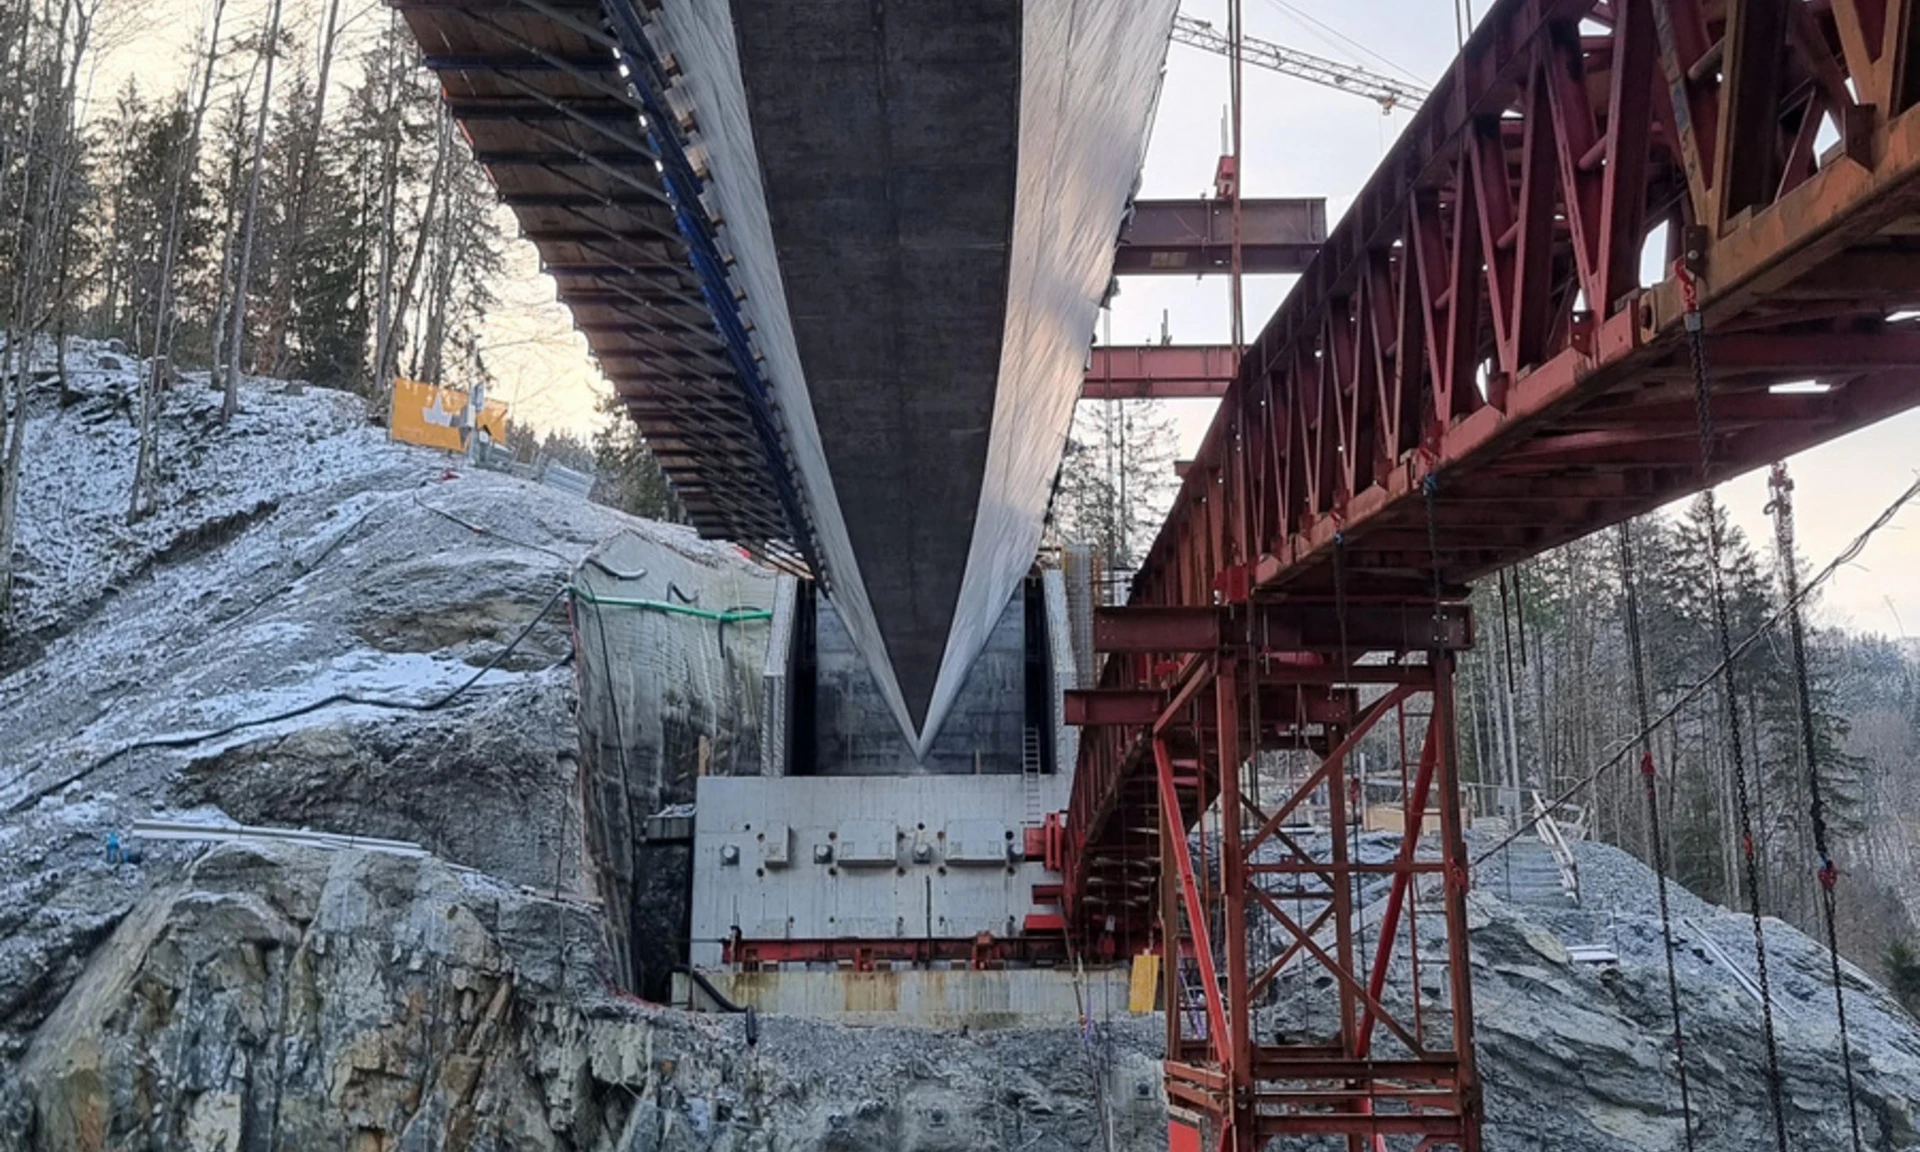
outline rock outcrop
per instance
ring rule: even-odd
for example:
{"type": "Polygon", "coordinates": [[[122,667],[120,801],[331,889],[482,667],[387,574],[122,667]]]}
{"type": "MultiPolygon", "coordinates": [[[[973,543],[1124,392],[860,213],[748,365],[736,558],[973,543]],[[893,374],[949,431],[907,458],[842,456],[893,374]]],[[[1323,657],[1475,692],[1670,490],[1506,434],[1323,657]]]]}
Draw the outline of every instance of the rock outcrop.
{"type": "MultiPolygon", "coordinates": [[[[702,771],[755,772],[752,627],[615,605],[569,617],[554,596],[592,554],[612,569],[583,581],[601,595],[723,610],[767,601],[772,580],[732,549],[381,439],[349,396],[270,385],[247,391],[235,426],[216,429],[189,381],[163,428],[173,459],[162,513],[125,528],[130,368],[79,355],[74,405],[35,395],[22,515],[26,631],[0,657],[0,1152],[305,1152],[547,1152],[1150,1150],[1166,1146],[1155,1017],[1101,1021],[1092,1030],[955,1035],[762,1019],[753,1045],[741,1017],[690,1016],[636,1001],[612,987],[622,962],[653,977],[679,951],[670,923],[633,915],[642,905],[680,898],[672,847],[635,845],[631,826],[654,804],[683,800],[702,771]],[[415,841],[430,857],[148,843],[137,865],[108,859],[107,837],[150,817],[236,820],[415,841]],[[607,625],[603,659],[574,651],[583,624],[607,625]]],[[[1558,897],[1553,868],[1512,871],[1498,855],[1476,874],[1473,969],[1491,1152],[1674,1152],[1683,1147],[1652,876],[1618,851],[1580,845],[1584,908],[1558,897]],[[1603,945],[1619,955],[1610,966],[1574,963],[1569,945],[1603,945]]],[[[1731,970],[1753,958],[1747,920],[1674,892],[1700,1152],[1744,1152],[1771,1139],[1757,1008],[1731,970]]],[[[1767,925],[1795,1148],[1848,1148],[1825,952],[1784,925],[1767,925]]],[[[1920,1027],[1864,976],[1846,969],[1865,1146],[1876,1152],[1920,1150],[1920,1027]]],[[[1303,974],[1286,976],[1262,1026],[1312,1032],[1303,974]]],[[[1392,849],[1365,838],[1369,860],[1392,849]]]]}
{"type": "Polygon", "coordinates": [[[1078,1149],[1101,1147],[1099,1101],[1106,1102],[1116,1147],[1141,1148],[1165,1133],[1156,1059],[1136,1046],[1093,1059],[1073,1031],[959,1036],[843,1029],[788,1020],[689,1015],[643,1004],[608,991],[595,909],[534,897],[430,859],[228,846],[211,851],[136,907],[35,1039],[20,1070],[38,1122],[9,1146],[40,1152],[97,1152],[128,1147],[243,1152],[273,1148],[524,1150],[528,1152],[704,1152],[725,1149],[939,1152],[985,1148],[1078,1149]]]}

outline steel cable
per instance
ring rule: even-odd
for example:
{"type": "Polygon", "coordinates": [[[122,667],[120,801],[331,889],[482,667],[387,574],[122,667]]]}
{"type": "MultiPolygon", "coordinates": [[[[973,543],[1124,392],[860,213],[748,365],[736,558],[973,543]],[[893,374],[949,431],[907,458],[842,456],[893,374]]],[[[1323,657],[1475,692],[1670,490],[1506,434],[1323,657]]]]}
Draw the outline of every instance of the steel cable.
{"type": "Polygon", "coordinates": [[[1723,660],[1727,720],[1748,905],[1754,939],[1757,981],[1760,986],[1769,1098],[1777,1145],[1782,1152],[1789,1148],[1779,1051],[1761,905],[1760,874],[1751,805],[1723,562],[1723,541],[1719,507],[1711,484],[1717,444],[1705,334],[1695,278],[1683,263],[1676,266],[1686,306],[1684,324],[1694,388],[1700,440],[1702,481],[1709,485],[1702,494],[1715,633],[1723,660]]]}
{"type": "MultiPolygon", "coordinates": [[[[1714,683],[1730,660],[1724,660],[1679,694],[1647,727],[1626,739],[1603,758],[1588,772],[1550,801],[1548,811],[1567,802],[1617,764],[1644,738],[1670,720],[1714,683]]],[[[1887,506],[1874,521],[1802,588],[1791,604],[1801,603],[1828,580],[1842,567],[1858,557],[1872,537],[1888,525],[1902,509],[1920,495],[1920,480],[1916,480],[1887,506]]],[[[1789,605],[1783,605],[1733,648],[1733,659],[1743,655],[1772,630],[1785,615],[1789,605]]],[[[1515,840],[1533,829],[1541,817],[1535,816],[1523,822],[1471,861],[1476,866],[1484,863],[1515,840]]]]}
{"type": "Polygon", "coordinates": [[[1835,890],[1839,873],[1831,854],[1814,725],[1803,621],[1796,596],[1798,579],[1791,493],[1793,485],[1784,462],[1774,465],[1770,479],[1772,498],[1767,509],[1773,514],[1782,584],[1787,603],[1790,644],[1795,671],[1798,714],[1809,791],[1811,832],[1819,862],[1818,877],[1833,982],[1842,1062],[1853,1150],[1862,1152],[1862,1143],[1837,938],[1835,890]]]}
{"type": "Polygon", "coordinates": [[[1671,918],[1667,861],[1659,814],[1655,768],[1651,745],[1650,701],[1644,662],[1633,559],[1630,521],[1618,525],[1618,557],[1625,602],[1628,643],[1638,719],[1640,726],[1641,763],[1648,820],[1650,851],[1655,869],[1678,1084],[1681,1101],[1686,1149],[1693,1152],[1695,1140],[1680,998],[1675,960],[1675,944],[1671,918]]]}
{"type": "MultiPolygon", "coordinates": [[[[187,748],[252,728],[297,718],[337,705],[352,705],[391,710],[427,713],[442,709],[467,692],[511,655],[572,586],[563,581],[509,642],[499,650],[485,666],[438,697],[418,702],[366,696],[351,692],[337,692],[299,706],[276,713],[244,719],[213,730],[139,740],[114,749],[58,781],[36,789],[6,807],[5,814],[15,814],[127,754],[138,751],[187,748]]],[[[549,667],[556,667],[572,657],[570,653],[549,667]]]]}

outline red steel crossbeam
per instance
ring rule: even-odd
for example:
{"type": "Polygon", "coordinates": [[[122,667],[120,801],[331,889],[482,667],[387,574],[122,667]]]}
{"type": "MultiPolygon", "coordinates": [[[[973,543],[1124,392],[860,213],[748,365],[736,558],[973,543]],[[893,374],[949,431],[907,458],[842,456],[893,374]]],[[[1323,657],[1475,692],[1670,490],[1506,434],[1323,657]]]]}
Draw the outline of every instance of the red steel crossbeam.
{"type": "MultiPolygon", "coordinates": [[[[1232,246],[1230,202],[1226,197],[1200,200],[1135,200],[1120,236],[1114,263],[1114,275],[1193,275],[1226,274],[1230,269],[1232,246]]],[[[1289,275],[1304,270],[1315,257],[1326,234],[1325,199],[1241,199],[1241,248],[1244,272],[1289,275]]]]}
{"type": "MultiPolygon", "coordinates": [[[[1159,841],[1187,833],[1257,752],[1286,747],[1325,758],[1343,742],[1343,725],[1261,710],[1277,686],[1376,693],[1384,682],[1431,694],[1429,783],[1447,870],[1459,825],[1448,637],[1373,638],[1337,655],[1302,618],[1290,636],[1263,631],[1266,612],[1340,600],[1353,612],[1458,598],[1474,578],[1920,402],[1920,276],[1920,0],[1499,0],[1241,362],[1165,524],[1131,585],[1145,640],[1111,646],[1101,690],[1160,693],[1167,703],[1152,725],[1108,723],[1086,729],[1063,838],[1066,918],[1091,951],[1133,950],[1181,917],[1159,841]],[[1713,470],[1703,470],[1679,265],[1696,284],[1712,368],[1713,470]],[[1149,760],[1149,731],[1192,769],[1192,795],[1178,813],[1163,812],[1149,760]],[[1169,610],[1225,612],[1200,648],[1169,610]],[[1425,660],[1349,663],[1361,651],[1429,654],[1425,660]],[[1218,737],[1229,715],[1247,732],[1236,750],[1218,737]],[[1812,379],[1822,395],[1781,395],[1775,387],[1812,379]]],[[[1464,955],[1452,967],[1452,1063],[1415,1088],[1382,1070],[1409,1047],[1373,983],[1389,965],[1342,951],[1343,909],[1290,929],[1291,963],[1336,968],[1338,1043],[1316,1058],[1169,1050],[1169,1093],[1240,1147],[1275,1132],[1344,1134],[1351,1149],[1384,1137],[1470,1147],[1478,1140],[1464,955]],[[1312,1067],[1333,1083],[1279,1090],[1263,1076],[1312,1067]]],[[[1229,1029],[1285,976],[1262,961],[1242,997],[1221,962],[1229,1029]]],[[[1203,867],[1198,898],[1272,916],[1266,900],[1203,867]]],[[[1445,871],[1442,907],[1462,949],[1462,878],[1445,871]]],[[[1415,900],[1421,864],[1404,851],[1398,900],[1415,900]]],[[[1351,876],[1352,862],[1315,858],[1295,865],[1351,876]]],[[[1343,815],[1328,788],[1326,819],[1343,815]]]]}
{"type": "Polygon", "coordinates": [[[1099,345],[1092,348],[1081,398],[1095,400],[1216,398],[1224,394],[1238,370],[1238,356],[1230,345],[1173,345],[1121,346],[1099,345]]]}

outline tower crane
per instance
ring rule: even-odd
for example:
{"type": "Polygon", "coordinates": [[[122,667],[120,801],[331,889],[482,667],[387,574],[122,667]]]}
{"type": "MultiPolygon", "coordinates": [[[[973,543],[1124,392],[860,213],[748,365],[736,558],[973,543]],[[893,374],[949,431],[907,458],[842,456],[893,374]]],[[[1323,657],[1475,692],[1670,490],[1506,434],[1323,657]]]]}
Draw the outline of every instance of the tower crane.
{"type": "MultiPolygon", "coordinates": [[[[1374,100],[1386,114],[1401,106],[1416,107],[1428,97],[1429,89],[1372,72],[1363,68],[1307,53],[1265,40],[1242,35],[1242,58],[1246,63],[1374,100]]],[[[1178,13],[1172,29],[1172,41],[1230,57],[1233,51],[1231,39],[1207,21],[1178,13]]]]}

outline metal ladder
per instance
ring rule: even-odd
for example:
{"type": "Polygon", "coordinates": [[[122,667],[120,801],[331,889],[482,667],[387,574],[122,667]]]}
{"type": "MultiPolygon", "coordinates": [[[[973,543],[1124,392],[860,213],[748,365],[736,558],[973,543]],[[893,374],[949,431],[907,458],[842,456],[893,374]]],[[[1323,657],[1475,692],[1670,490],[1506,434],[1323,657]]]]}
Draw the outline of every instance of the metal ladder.
{"type": "Polygon", "coordinates": [[[1023,730],[1022,771],[1025,799],[1025,814],[1024,827],[1041,827],[1044,822],[1043,786],[1044,782],[1044,761],[1040,730],[1034,726],[1026,726],[1023,730]]]}

